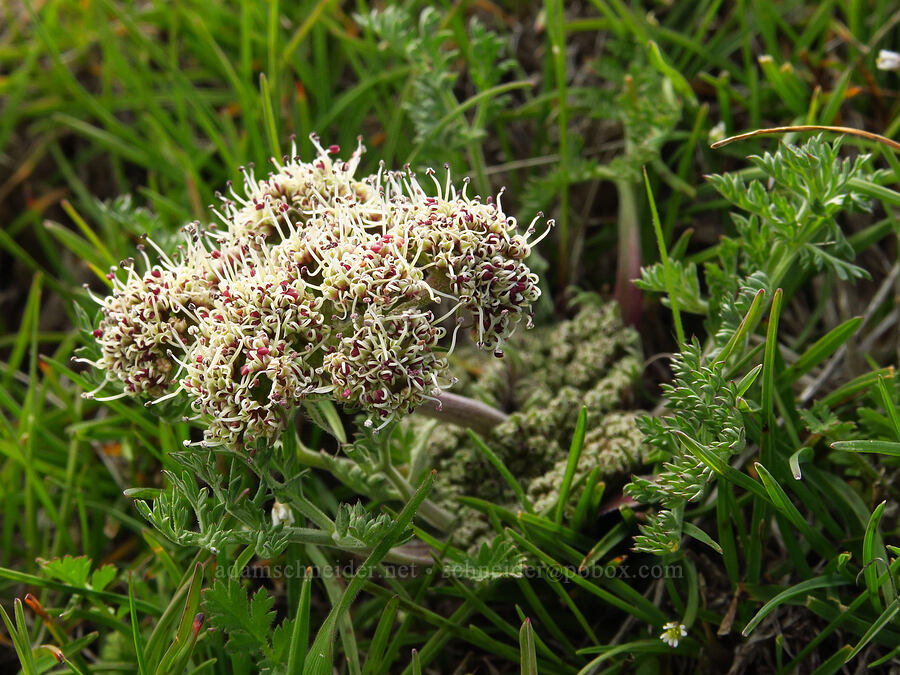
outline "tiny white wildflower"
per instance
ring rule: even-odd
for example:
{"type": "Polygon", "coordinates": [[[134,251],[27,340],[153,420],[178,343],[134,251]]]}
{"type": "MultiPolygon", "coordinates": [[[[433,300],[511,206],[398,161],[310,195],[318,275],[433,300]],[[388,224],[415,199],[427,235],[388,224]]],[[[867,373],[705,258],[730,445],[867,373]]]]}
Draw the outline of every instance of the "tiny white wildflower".
{"type": "Polygon", "coordinates": [[[900,70],[900,53],[893,51],[881,49],[879,52],[876,63],[876,67],[880,70],[900,70]]]}
{"type": "Polygon", "coordinates": [[[724,139],[726,134],[726,126],[724,121],[720,121],[712,127],[709,133],[708,139],[710,143],[714,143],[720,141],[724,139]]]}
{"type": "Polygon", "coordinates": [[[687,630],[685,626],[678,622],[673,621],[666,623],[663,627],[663,631],[660,635],[660,639],[668,645],[673,648],[678,646],[680,639],[687,636],[687,630]]]}
{"type": "Polygon", "coordinates": [[[291,526],[295,521],[294,515],[287,504],[276,501],[272,506],[271,515],[273,526],[278,526],[281,522],[291,526]]]}

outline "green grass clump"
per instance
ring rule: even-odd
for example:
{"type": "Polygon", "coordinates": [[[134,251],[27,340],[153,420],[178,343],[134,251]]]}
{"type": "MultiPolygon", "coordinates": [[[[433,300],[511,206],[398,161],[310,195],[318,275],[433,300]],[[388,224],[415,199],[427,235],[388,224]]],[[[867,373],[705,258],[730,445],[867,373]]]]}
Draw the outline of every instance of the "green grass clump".
{"type": "Polygon", "coordinates": [[[25,673],[478,672],[838,672],[845,668],[895,669],[900,661],[896,480],[900,451],[896,279],[900,163],[888,143],[833,132],[754,135],[712,150],[712,140],[767,127],[841,125],[894,138],[900,127],[897,72],[877,70],[878,52],[898,45],[900,16],[890,1],[631,3],[357,3],[242,0],[236,3],[21,0],[0,6],[0,605],[0,670],[25,673]],[[313,157],[312,132],[346,149],[366,140],[360,176],[408,163],[412,172],[447,163],[454,177],[470,176],[473,194],[502,195],[504,211],[527,223],[540,210],[558,223],[528,261],[542,279],[534,330],[487,366],[461,337],[451,363],[471,401],[435,420],[415,415],[375,433],[327,400],[306,404],[266,452],[184,448],[201,433],[177,398],[155,407],[83,398],[100,380],[71,358],[92,339],[96,309],[82,284],[101,296],[109,293],[108,273],[147,236],[172,251],[190,221],[212,222],[217,190],[254,162],[258,175],[295,135],[300,157],[313,157]],[[476,435],[446,423],[452,413],[456,422],[495,420],[476,435]]]}

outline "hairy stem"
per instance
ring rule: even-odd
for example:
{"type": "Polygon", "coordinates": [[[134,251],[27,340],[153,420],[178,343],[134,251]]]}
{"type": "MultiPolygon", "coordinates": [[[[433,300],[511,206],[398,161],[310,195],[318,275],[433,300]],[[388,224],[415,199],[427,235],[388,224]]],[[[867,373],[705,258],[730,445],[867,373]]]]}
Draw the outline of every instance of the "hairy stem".
{"type": "Polygon", "coordinates": [[[642,292],[632,281],[641,276],[641,261],[640,222],[633,184],[627,180],[616,180],[616,185],[619,201],[618,230],[619,237],[618,242],[617,272],[614,296],[619,305],[623,320],[628,326],[636,326],[640,323],[642,306],[642,292]]]}
{"type": "Polygon", "coordinates": [[[305,447],[302,443],[298,442],[297,456],[301,463],[307,466],[327,470],[328,468],[327,463],[320,452],[316,452],[305,447]]]}
{"type": "Polygon", "coordinates": [[[418,408],[416,412],[425,416],[473,430],[483,436],[489,436],[495,427],[508,420],[508,415],[501,411],[480,401],[455,394],[444,392],[437,397],[437,401],[427,401],[418,408]]]}

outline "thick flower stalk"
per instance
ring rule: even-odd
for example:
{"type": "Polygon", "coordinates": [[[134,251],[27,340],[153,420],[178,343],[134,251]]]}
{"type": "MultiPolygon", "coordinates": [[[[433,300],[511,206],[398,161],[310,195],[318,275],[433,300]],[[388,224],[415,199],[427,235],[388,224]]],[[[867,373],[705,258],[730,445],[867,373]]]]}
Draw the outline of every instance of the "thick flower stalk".
{"type": "Polygon", "coordinates": [[[379,172],[360,181],[354,177],[363,149],[361,144],[347,162],[332,158],[338,147],[322,148],[313,136],[319,154],[312,163],[304,163],[292,152],[262,181],[255,178],[252,168],[244,171],[243,195],[230,186],[215,212],[221,223],[204,227],[195,222],[184,228],[186,241],[171,258],[149,239],[159,258],[154,265],[141,246],[145,272],[141,274],[132,259],[111,270],[112,294],[99,300],[103,316],[94,334],[102,353],[94,365],[105,373],[105,382],[121,383],[121,396],[146,396],[151,404],[186,392],[197,418],[206,421],[203,444],[244,448],[260,439],[272,443],[284,429],[291,409],[304,402],[327,396],[348,407],[365,410],[379,426],[428,402],[439,407],[438,396],[452,383],[446,359],[465,325],[479,347],[502,355],[500,347],[523,317],[531,317],[531,304],[539,297],[538,280],[524,262],[533,246],[534,222],[523,235],[497,201],[467,196],[467,182],[460,191],[428,172],[436,188],[429,195],[411,172],[379,172]]]}

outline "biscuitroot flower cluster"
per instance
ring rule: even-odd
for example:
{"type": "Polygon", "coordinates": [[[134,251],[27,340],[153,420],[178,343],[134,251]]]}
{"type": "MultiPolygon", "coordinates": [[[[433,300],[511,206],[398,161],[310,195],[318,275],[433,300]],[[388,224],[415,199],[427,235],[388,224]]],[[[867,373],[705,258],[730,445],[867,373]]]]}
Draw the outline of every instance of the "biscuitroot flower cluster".
{"type": "Polygon", "coordinates": [[[339,147],[322,148],[313,136],[319,155],[310,163],[301,162],[294,147],[265,179],[256,179],[252,167],[244,171],[243,195],[232,187],[213,211],[222,223],[185,226],[185,241],[171,257],[148,238],[156,263],[140,245],[142,265],[128,259],[109,272],[112,294],[100,300],[103,315],[94,334],[102,354],[93,364],[123,390],[114,396],[144,396],[149,405],[186,392],[197,418],[206,422],[202,445],[247,446],[261,439],[270,442],[280,435],[293,407],[324,396],[369,414],[368,423],[382,425],[436,397],[451,384],[446,357],[456,344],[459,328],[466,328],[480,348],[502,355],[500,346],[525,316],[530,324],[532,303],[539,297],[538,281],[525,262],[532,246],[535,222],[522,235],[497,201],[467,195],[467,180],[461,189],[427,171],[435,189],[426,191],[411,172],[380,172],[361,180],[354,177],[363,149],[361,144],[346,162],[335,158],[339,147]]]}

